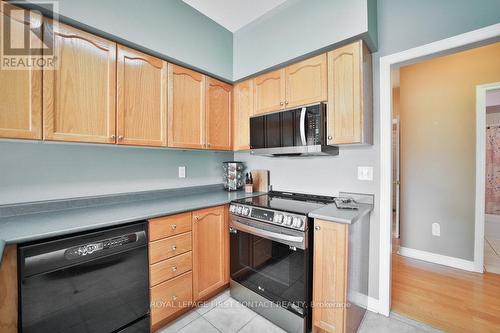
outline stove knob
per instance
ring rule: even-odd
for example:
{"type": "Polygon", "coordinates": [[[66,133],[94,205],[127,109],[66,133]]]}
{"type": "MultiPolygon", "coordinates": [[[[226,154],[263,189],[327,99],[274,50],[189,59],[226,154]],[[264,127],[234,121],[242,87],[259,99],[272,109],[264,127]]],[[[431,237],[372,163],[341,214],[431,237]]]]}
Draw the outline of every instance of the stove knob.
{"type": "Polygon", "coordinates": [[[288,215],[284,217],[284,224],[290,226],[291,226],[293,222],[292,217],[293,216],[288,216],[288,215]]]}
{"type": "Polygon", "coordinates": [[[251,210],[247,207],[243,207],[242,209],[242,213],[244,216],[248,216],[250,211],[251,210]]]}
{"type": "Polygon", "coordinates": [[[283,215],[278,213],[279,214],[275,214],[274,218],[274,222],[280,224],[284,223],[283,222],[283,217],[284,217],[283,215]]]}
{"type": "Polygon", "coordinates": [[[305,224],[304,223],[303,219],[298,217],[294,217],[293,220],[293,227],[297,228],[298,229],[303,228],[301,227],[305,224]]]}
{"type": "Polygon", "coordinates": [[[231,213],[234,213],[236,210],[236,206],[234,205],[230,205],[230,209],[229,209],[231,213]]]}
{"type": "Polygon", "coordinates": [[[242,212],[243,207],[241,206],[237,206],[236,213],[240,215],[242,212]]]}

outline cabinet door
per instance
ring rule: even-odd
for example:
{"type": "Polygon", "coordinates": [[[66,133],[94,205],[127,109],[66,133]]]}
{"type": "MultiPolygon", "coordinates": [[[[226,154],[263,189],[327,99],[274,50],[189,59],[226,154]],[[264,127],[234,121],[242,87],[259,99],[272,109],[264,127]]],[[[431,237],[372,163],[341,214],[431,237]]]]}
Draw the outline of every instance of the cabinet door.
{"type": "Polygon", "coordinates": [[[343,307],[334,305],[343,305],[346,301],[347,261],[348,230],[347,225],[329,222],[330,221],[315,220],[314,241],[313,278],[313,306],[313,328],[313,332],[344,332],[345,318],[345,311],[343,307]]]}
{"type": "MultiPolygon", "coordinates": [[[[0,137],[7,138],[32,139],[41,139],[42,135],[42,99],[42,75],[41,70],[32,68],[13,70],[4,69],[0,70],[0,137]]],[[[14,44],[18,41],[23,44],[25,33],[29,33],[30,43],[31,48],[40,48],[42,40],[35,35],[40,33],[41,28],[37,27],[35,20],[41,20],[41,16],[36,18],[32,17],[25,11],[2,1],[0,4],[1,20],[2,27],[9,21],[11,30],[10,35],[12,39],[10,44],[14,44]]]]}
{"type": "Polygon", "coordinates": [[[193,214],[193,299],[198,300],[203,298],[229,282],[229,235],[227,216],[227,207],[223,206],[194,211],[193,214]]]}
{"type": "Polygon", "coordinates": [[[231,150],[231,138],[232,124],[231,120],[232,86],[212,78],[206,77],[206,141],[208,149],[223,150],[231,150]]]}
{"type": "Polygon", "coordinates": [[[182,148],[205,148],[205,76],[196,72],[173,64],[169,64],[168,103],[168,146],[182,148]]]}
{"type": "Polygon", "coordinates": [[[362,119],[362,80],[361,76],[362,52],[362,44],[361,41],[339,48],[328,53],[328,122],[327,127],[328,144],[340,144],[361,143],[362,119]]]}
{"type": "Polygon", "coordinates": [[[327,55],[323,54],[291,65],[285,68],[285,80],[286,94],[285,105],[287,108],[310,104],[327,100],[327,55]]]}
{"type": "Polygon", "coordinates": [[[119,45],[118,50],[117,83],[117,144],[124,144],[154,146],[167,146],[167,63],[162,60],[123,46],[119,45]]]}
{"type": "Polygon", "coordinates": [[[285,94],[285,90],[284,69],[274,71],[259,76],[254,79],[254,114],[259,114],[278,110],[284,108],[285,94]]]}
{"type": "Polygon", "coordinates": [[[43,74],[43,102],[44,136],[46,140],[75,141],[102,143],[115,143],[115,130],[116,66],[116,43],[107,40],[60,23],[54,24],[48,19],[44,26],[46,35],[54,31],[54,50],[58,62],[56,70],[44,69],[43,74]]]}
{"type": "Polygon", "coordinates": [[[233,150],[245,150],[250,149],[250,118],[253,114],[253,106],[254,102],[253,98],[254,80],[252,79],[236,84],[234,87],[234,94],[233,113],[234,117],[233,124],[233,150]]]}

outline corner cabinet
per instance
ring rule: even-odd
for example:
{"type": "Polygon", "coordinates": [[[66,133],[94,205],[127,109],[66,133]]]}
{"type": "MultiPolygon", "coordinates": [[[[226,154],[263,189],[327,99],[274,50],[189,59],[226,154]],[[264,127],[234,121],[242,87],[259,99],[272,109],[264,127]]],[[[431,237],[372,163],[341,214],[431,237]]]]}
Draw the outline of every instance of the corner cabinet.
{"type": "Polygon", "coordinates": [[[328,52],[328,113],[327,136],[329,145],[358,144],[373,144],[372,101],[372,71],[371,56],[365,44],[361,40],[328,52]]]}
{"type": "Polygon", "coordinates": [[[201,149],[205,148],[205,76],[196,72],[173,64],[169,64],[168,71],[169,80],[168,95],[168,146],[178,148],[190,148],[201,149]]]}
{"type": "MultiPolygon", "coordinates": [[[[42,139],[42,71],[39,69],[30,68],[22,70],[16,70],[0,69],[0,83],[1,87],[0,92],[0,138],[38,139],[42,139]]],[[[24,36],[29,33],[30,44],[35,47],[40,47],[41,41],[36,35],[41,33],[41,24],[35,25],[35,20],[41,20],[41,17],[36,17],[21,9],[1,1],[0,5],[0,11],[2,18],[2,22],[10,21],[11,36],[24,36]],[[14,15],[19,12],[24,13],[24,15],[14,15]]]]}
{"type": "Polygon", "coordinates": [[[208,77],[207,76],[206,81],[206,148],[218,150],[231,150],[232,148],[231,134],[232,128],[232,119],[231,115],[232,105],[232,86],[218,80],[208,77]]]}
{"type": "Polygon", "coordinates": [[[44,27],[44,34],[49,37],[53,31],[54,45],[54,51],[57,58],[56,70],[43,69],[43,105],[44,139],[49,140],[71,141],[101,143],[115,143],[115,132],[116,44],[110,41],[61,23],[54,24],[51,20],[46,20],[44,27]]]}
{"type": "Polygon", "coordinates": [[[193,300],[196,301],[214,293],[215,291],[229,283],[229,232],[227,206],[220,206],[199,210],[193,212],[193,284],[193,300]]]}
{"type": "Polygon", "coordinates": [[[233,151],[250,149],[250,117],[253,116],[253,108],[254,102],[253,98],[254,88],[254,80],[252,79],[236,84],[234,87],[233,120],[233,151]]]}
{"type": "Polygon", "coordinates": [[[167,62],[132,49],[119,45],[118,49],[117,80],[117,143],[122,144],[155,146],[167,146],[167,62]]]}

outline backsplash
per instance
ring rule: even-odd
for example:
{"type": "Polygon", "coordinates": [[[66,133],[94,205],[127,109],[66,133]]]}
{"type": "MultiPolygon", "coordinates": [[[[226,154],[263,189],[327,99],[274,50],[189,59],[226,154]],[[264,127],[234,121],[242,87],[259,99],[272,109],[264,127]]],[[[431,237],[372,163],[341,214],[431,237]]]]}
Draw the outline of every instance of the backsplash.
{"type": "Polygon", "coordinates": [[[53,143],[26,141],[2,141],[0,145],[0,205],[27,202],[132,192],[215,184],[222,184],[222,162],[233,159],[233,152],[224,152],[181,150],[158,148],[53,143]],[[186,178],[178,179],[178,166],[186,166],[186,178]]]}

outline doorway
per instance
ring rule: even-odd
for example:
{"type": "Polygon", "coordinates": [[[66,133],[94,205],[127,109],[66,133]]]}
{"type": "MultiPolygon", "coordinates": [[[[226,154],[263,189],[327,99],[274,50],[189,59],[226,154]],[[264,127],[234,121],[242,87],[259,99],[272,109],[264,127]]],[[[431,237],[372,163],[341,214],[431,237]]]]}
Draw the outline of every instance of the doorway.
{"type": "Polygon", "coordinates": [[[485,113],[485,131],[477,134],[485,136],[484,154],[485,182],[485,207],[484,230],[484,267],[486,272],[500,274],[500,82],[495,84],[478,87],[478,98],[484,98],[484,101],[478,101],[479,111],[485,113]]]}

